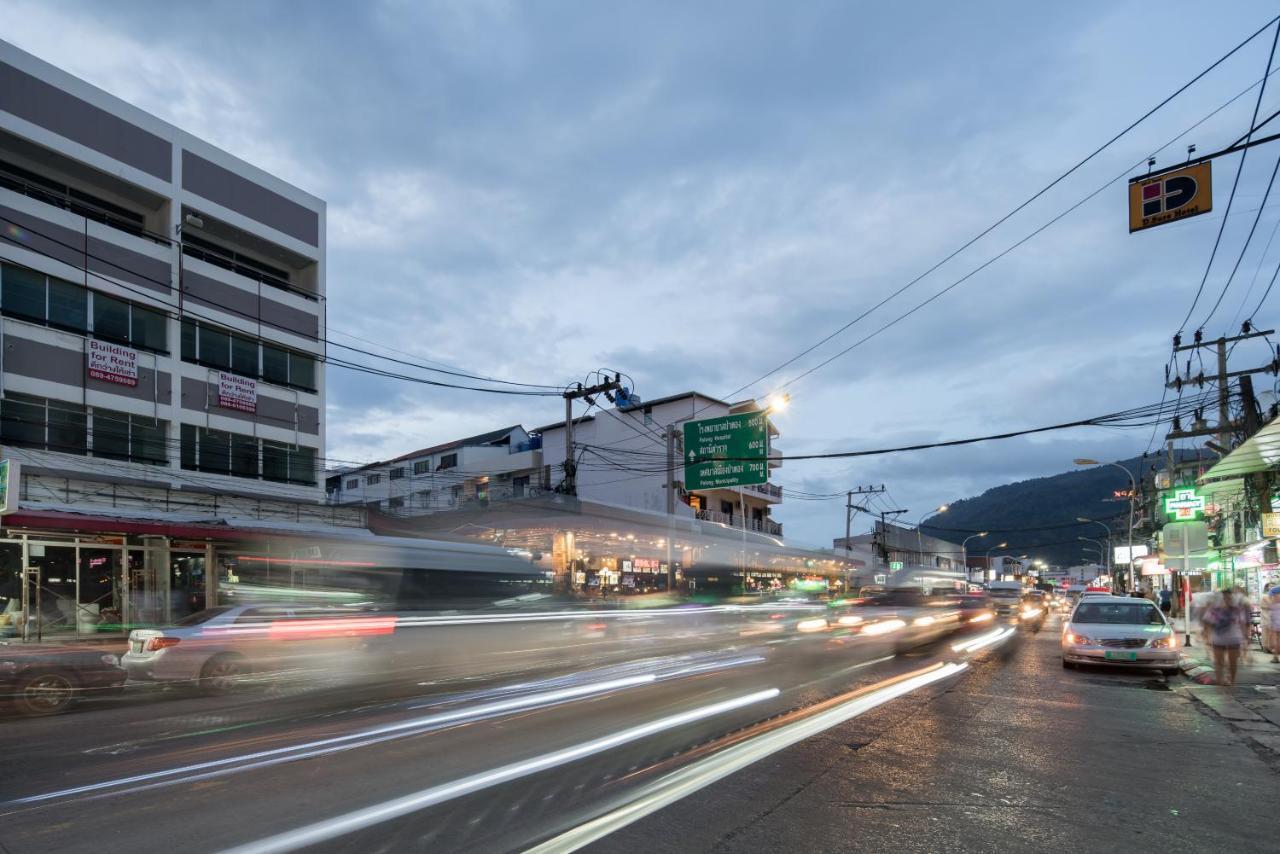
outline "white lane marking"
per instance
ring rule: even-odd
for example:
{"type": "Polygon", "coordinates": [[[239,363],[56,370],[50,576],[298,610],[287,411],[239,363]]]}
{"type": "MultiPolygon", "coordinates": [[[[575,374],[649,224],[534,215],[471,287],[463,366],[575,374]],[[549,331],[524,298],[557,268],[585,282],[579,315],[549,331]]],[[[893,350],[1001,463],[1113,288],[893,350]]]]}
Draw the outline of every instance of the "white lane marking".
{"type": "Polygon", "coordinates": [[[577,850],[679,800],[776,752],[864,713],[882,704],[932,683],[949,677],[967,668],[967,664],[948,663],[934,666],[911,677],[868,694],[729,748],[674,772],[642,789],[630,803],[572,829],[528,850],[525,854],[561,854],[577,850]]]}
{"type": "Polygon", "coordinates": [[[607,736],[433,787],[405,796],[230,849],[224,854],[276,854],[322,843],[449,800],[581,759],[660,732],[777,697],[780,692],[776,689],[767,689],[662,718],[607,736]]]}
{"type": "MultiPolygon", "coordinates": [[[[653,683],[656,677],[649,673],[540,693],[421,717],[345,735],[153,772],[15,799],[9,804],[29,804],[137,784],[146,784],[166,777],[165,786],[213,776],[206,771],[222,767],[221,773],[231,773],[352,748],[394,737],[406,737],[423,730],[530,708],[653,683]]],[[[136,788],[112,793],[123,794],[136,788]]]]}

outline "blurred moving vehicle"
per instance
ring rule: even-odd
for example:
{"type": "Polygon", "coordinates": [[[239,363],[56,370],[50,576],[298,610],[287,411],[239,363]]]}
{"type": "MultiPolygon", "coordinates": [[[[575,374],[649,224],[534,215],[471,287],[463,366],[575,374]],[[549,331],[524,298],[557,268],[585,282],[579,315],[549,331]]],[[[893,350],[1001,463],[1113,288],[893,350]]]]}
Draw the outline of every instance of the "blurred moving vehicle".
{"type": "Polygon", "coordinates": [[[79,700],[94,696],[117,693],[123,689],[127,675],[116,655],[103,652],[100,648],[64,646],[17,646],[0,644],[0,707],[10,707],[24,715],[50,715],[64,712],[79,700]]]}
{"type": "Polygon", "coordinates": [[[1083,597],[1064,626],[1061,642],[1062,666],[1071,669],[1080,664],[1117,665],[1158,669],[1169,676],[1178,673],[1179,645],[1177,635],[1165,617],[1153,603],[1145,598],[1108,596],[1104,597],[1083,597]]]}
{"type": "Polygon", "coordinates": [[[191,615],[169,628],[133,630],[129,636],[129,648],[120,660],[131,681],[181,683],[196,686],[206,693],[223,693],[253,674],[278,673],[289,670],[319,674],[342,669],[354,647],[366,637],[394,632],[396,617],[366,613],[340,608],[294,607],[278,605],[239,605],[210,608],[191,615]]]}
{"type": "Polygon", "coordinates": [[[1024,587],[1020,582],[1012,581],[991,581],[988,585],[988,594],[995,605],[997,617],[1017,617],[1021,608],[1021,603],[1024,587]]]}
{"type": "Polygon", "coordinates": [[[985,631],[995,621],[996,613],[994,604],[989,596],[985,592],[964,593],[955,597],[954,602],[960,613],[958,631],[985,631]]]}
{"type": "Polygon", "coordinates": [[[1021,609],[1018,617],[1020,625],[1037,633],[1043,626],[1050,607],[1045,592],[1040,590],[1031,590],[1024,595],[1021,602],[1021,609]]]}
{"type": "MultiPolygon", "coordinates": [[[[861,603],[850,609],[846,617],[857,620],[857,628],[863,636],[884,638],[898,651],[905,651],[933,643],[955,632],[961,626],[962,612],[953,598],[940,595],[927,595],[920,589],[909,587],[888,589],[862,598],[861,603]]],[[[841,618],[838,622],[847,626],[852,624],[841,618]]]]}

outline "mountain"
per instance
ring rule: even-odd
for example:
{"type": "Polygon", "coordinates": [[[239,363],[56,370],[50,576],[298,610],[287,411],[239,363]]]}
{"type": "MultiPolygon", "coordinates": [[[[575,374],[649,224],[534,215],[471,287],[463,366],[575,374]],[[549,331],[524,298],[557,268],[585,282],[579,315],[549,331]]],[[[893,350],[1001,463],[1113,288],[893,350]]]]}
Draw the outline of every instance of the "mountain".
{"type": "MultiPolygon", "coordinates": [[[[953,502],[946,513],[934,515],[922,526],[924,533],[958,543],[971,534],[988,530],[988,536],[968,541],[969,554],[984,554],[1002,542],[1009,543],[996,554],[1029,555],[1050,564],[1071,565],[1096,561],[1098,555],[1085,552],[1095,544],[1077,540],[1079,536],[1101,539],[1106,535],[1099,525],[1077,522],[1080,516],[1110,524],[1113,546],[1122,544],[1127,537],[1129,506],[1127,498],[1115,496],[1128,490],[1131,483],[1121,470],[1111,465],[1101,465],[994,487],[978,496],[953,502]]],[[[1116,461],[1138,478],[1140,471],[1149,481],[1153,470],[1165,468],[1164,455],[1116,461]]]]}

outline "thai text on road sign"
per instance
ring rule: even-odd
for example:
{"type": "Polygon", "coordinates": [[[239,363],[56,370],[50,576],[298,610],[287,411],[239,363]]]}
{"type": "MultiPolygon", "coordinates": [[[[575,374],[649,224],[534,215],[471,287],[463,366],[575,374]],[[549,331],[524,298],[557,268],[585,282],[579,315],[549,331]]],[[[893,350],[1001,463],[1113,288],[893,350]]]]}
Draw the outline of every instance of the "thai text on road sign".
{"type": "Polygon", "coordinates": [[[749,412],[687,422],[683,426],[685,488],[689,490],[721,488],[766,483],[768,479],[768,422],[764,412],[749,412]]]}

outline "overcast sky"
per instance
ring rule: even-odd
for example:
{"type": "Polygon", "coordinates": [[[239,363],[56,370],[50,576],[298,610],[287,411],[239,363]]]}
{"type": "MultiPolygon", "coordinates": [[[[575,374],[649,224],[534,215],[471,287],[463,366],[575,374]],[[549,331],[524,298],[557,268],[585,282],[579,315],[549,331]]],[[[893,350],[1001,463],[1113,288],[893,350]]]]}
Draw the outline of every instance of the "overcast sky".
{"type": "MultiPolygon", "coordinates": [[[[1274,3],[1125,3],[691,3],[427,2],[0,2],[3,38],[328,200],[330,336],[492,376],[559,385],[601,366],[627,371],[647,399],[690,389],[725,396],[828,334],[934,264],[1164,98],[1274,14],[1274,3]]],[[[1170,338],[1191,305],[1225,208],[1238,157],[1215,164],[1215,214],[1130,236],[1123,179],[991,267],[833,363],[794,384],[778,447],[792,453],[894,446],[1057,423],[1159,401],[1170,338]]],[[[1115,459],[1145,450],[1152,431],[1091,428],[965,448],[870,458],[853,464],[792,461],[777,474],[784,487],[824,494],[882,481],[913,520],[930,507],[1006,482],[1065,470],[1074,456],[1115,459]]],[[[907,311],[1145,158],[1264,75],[1270,32],[994,233],[815,353],[737,396],[767,393],[907,311]]],[[[562,416],[562,402],[439,390],[329,370],[328,457],[366,461],[513,423],[535,426],[562,416]]],[[[1222,289],[1261,201],[1278,152],[1262,146],[1249,159],[1194,328],[1222,289]]],[[[1273,198],[1207,335],[1235,328],[1249,286],[1255,303],[1280,258],[1280,239],[1262,259],[1277,219],[1273,198]]],[[[1256,88],[1159,154],[1161,164],[1222,147],[1247,130],[1256,88]]],[[[789,501],[777,512],[791,538],[823,545],[843,532],[843,501],[789,501]]],[[[1280,106],[1280,75],[1262,102],[1263,117],[1280,106]]],[[[1273,323],[1276,296],[1255,319],[1273,323]]]]}

